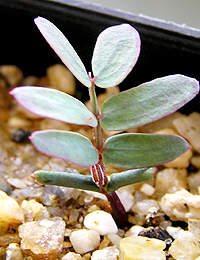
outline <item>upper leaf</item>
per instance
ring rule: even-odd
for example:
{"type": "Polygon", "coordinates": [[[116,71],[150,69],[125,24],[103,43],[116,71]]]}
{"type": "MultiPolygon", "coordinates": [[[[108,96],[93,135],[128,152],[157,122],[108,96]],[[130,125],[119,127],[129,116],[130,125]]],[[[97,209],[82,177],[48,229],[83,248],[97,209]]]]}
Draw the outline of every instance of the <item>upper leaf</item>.
{"type": "Polygon", "coordinates": [[[189,149],[189,145],[182,137],[174,135],[140,134],[120,134],[115,136],[108,138],[105,143],[105,152],[103,153],[103,157],[105,164],[128,169],[133,168],[139,168],[152,166],[159,165],[172,160],[178,157],[189,149]]]}
{"type": "Polygon", "coordinates": [[[120,93],[109,98],[103,103],[102,110],[103,117],[100,121],[100,123],[104,129],[109,130],[125,130],[143,125],[161,118],[169,114],[175,112],[179,108],[189,101],[198,93],[199,89],[199,82],[193,78],[188,77],[181,75],[169,75],[171,76],[162,77],[140,85],[139,86],[120,93]]]}
{"type": "Polygon", "coordinates": [[[88,167],[93,165],[97,163],[99,158],[98,153],[93,145],[89,139],[77,133],[67,131],[51,130],[46,130],[42,131],[37,131],[32,134],[30,138],[33,144],[37,150],[49,156],[56,157],[67,161],[84,167],[88,167]]]}
{"type": "Polygon", "coordinates": [[[18,102],[28,110],[33,113],[41,116],[50,118],[54,119],[73,124],[86,125],[93,126],[91,127],[96,127],[98,123],[95,116],[90,112],[84,104],[77,99],[63,92],[57,90],[41,87],[34,87],[29,86],[25,87],[18,87],[13,89],[10,93],[18,102]]]}
{"type": "Polygon", "coordinates": [[[92,69],[94,77],[94,83],[98,86],[104,88],[112,87],[117,85],[122,82],[132,69],[137,61],[140,51],[140,37],[137,31],[133,27],[128,24],[120,24],[122,25],[113,26],[106,29],[98,36],[96,44],[94,50],[92,60],[92,69]]]}
{"type": "Polygon", "coordinates": [[[35,23],[42,34],[46,40],[63,62],[78,80],[84,85],[90,88],[92,84],[87,74],[87,72],[81,60],[76,52],[65,36],[63,34],[55,25],[46,19],[41,17],[38,17],[34,19],[35,23]]]}

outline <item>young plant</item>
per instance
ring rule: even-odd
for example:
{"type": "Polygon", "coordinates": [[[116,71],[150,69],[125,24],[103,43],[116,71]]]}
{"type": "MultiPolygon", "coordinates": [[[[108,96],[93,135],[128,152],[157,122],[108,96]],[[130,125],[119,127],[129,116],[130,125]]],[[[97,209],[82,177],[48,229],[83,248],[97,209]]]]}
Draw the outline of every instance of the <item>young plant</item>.
{"type": "Polygon", "coordinates": [[[155,166],[171,161],[187,151],[189,147],[188,143],[181,137],[174,135],[163,135],[128,133],[117,134],[104,141],[102,134],[102,128],[109,131],[123,131],[143,125],[161,118],[175,111],[193,98],[199,92],[199,84],[195,79],[180,75],[172,75],[156,79],[115,95],[107,99],[103,104],[100,113],[97,101],[95,86],[103,88],[113,87],[122,82],[136,64],[140,51],[140,38],[138,32],[128,24],[123,24],[107,28],[98,36],[92,58],[92,73],[88,73],[79,57],[69,42],[58,28],[48,20],[38,16],[35,22],[41,33],[63,62],[78,80],[88,88],[92,108],[90,112],[83,103],[71,96],[57,90],[41,87],[17,87],[10,92],[17,101],[29,111],[38,115],[62,121],[70,124],[87,125],[93,127],[94,138],[93,142],[82,135],[74,132],[53,130],[35,131],[30,138],[37,150],[50,156],[57,157],[72,163],[90,168],[91,176],[64,172],[42,171],[35,171],[35,177],[38,182],[44,184],[70,187],[104,193],[112,207],[114,217],[118,225],[123,226],[127,221],[126,213],[120,200],[115,191],[120,187],[134,183],[152,179],[155,172],[155,166]],[[107,176],[105,164],[122,168],[127,170],[107,176]]]}

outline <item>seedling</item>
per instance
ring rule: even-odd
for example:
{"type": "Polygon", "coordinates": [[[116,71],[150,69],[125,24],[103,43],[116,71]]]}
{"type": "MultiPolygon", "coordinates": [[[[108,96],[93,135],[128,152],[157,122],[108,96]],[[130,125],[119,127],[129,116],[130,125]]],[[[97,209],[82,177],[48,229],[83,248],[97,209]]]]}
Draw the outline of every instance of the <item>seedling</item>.
{"type": "Polygon", "coordinates": [[[57,157],[77,165],[90,168],[91,176],[64,172],[57,172],[40,170],[35,172],[35,177],[38,182],[44,184],[70,187],[104,193],[111,205],[116,222],[121,226],[127,222],[126,212],[115,190],[123,186],[152,179],[155,172],[155,166],[168,162],[178,157],[189,149],[188,143],[181,137],[174,135],[163,135],[128,133],[121,133],[113,136],[104,141],[102,134],[102,128],[109,131],[123,131],[143,125],[161,118],[175,111],[193,98],[199,92],[199,84],[195,79],[180,75],[172,75],[156,79],[115,95],[107,99],[103,104],[100,113],[98,105],[95,87],[108,88],[113,87],[121,83],[130,72],[136,63],[140,52],[140,37],[137,31],[127,23],[110,27],[106,29],[98,36],[92,58],[92,73],[87,73],[81,60],[69,42],[58,28],[48,20],[38,16],[35,22],[41,33],[66,66],[80,82],[88,88],[91,104],[91,111],[80,101],[73,97],[57,90],[41,87],[24,86],[13,89],[11,93],[17,101],[29,111],[38,115],[72,124],[87,125],[93,128],[94,137],[93,141],[78,133],[66,131],[53,130],[35,131],[30,138],[37,150],[50,156],[57,157]],[[124,169],[122,172],[106,176],[106,164],[124,169]]]}

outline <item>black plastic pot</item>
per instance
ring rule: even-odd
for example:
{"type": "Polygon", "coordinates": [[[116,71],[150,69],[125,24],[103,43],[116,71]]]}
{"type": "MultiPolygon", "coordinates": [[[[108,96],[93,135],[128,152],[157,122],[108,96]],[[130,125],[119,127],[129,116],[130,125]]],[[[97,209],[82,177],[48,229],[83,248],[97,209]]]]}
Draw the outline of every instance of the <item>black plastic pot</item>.
{"type": "MultiPolygon", "coordinates": [[[[34,23],[33,19],[38,16],[43,16],[51,21],[64,33],[76,50],[84,63],[88,71],[90,71],[90,63],[95,42],[98,35],[102,30],[109,26],[122,23],[128,23],[135,27],[140,33],[142,44],[141,54],[139,58],[138,62],[133,70],[120,86],[121,89],[126,89],[161,76],[180,73],[200,80],[199,64],[200,58],[200,30],[195,30],[167,23],[154,21],[149,19],[92,5],[77,1],[69,0],[46,1],[38,0],[0,0],[1,47],[1,64],[14,64],[20,67],[23,71],[25,75],[44,75],[47,67],[56,63],[61,62],[54,52],[48,45],[41,35],[34,23]]],[[[197,97],[187,104],[181,111],[187,114],[193,111],[200,111],[200,99],[198,94],[197,97]]],[[[78,83],[78,88],[81,89],[85,88],[78,83]]]]}

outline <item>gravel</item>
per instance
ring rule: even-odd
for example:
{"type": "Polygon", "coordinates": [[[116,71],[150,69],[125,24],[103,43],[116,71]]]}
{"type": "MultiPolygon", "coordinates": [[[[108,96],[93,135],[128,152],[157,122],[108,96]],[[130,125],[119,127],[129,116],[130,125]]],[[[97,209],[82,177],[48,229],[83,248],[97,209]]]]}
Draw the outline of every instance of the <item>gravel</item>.
{"type": "MultiPolygon", "coordinates": [[[[192,147],[189,151],[174,161],[159,167],[154,180],[121,188],[118,193],[127,211],[129,223],[124,229],[118,229],[111,215],[110,207],[104,195],[92,192],[77,190],[72,188],[45,186],[40,185],[34,181],[32,175],[35,170],[44,170],[71,171],[72,173],[89,174],[89,169],[76,166],[56,158],[50,158],[37,152],[27,138],[31,132],[41,129],[55,129],[76,131],[92,139],[92,130],[88,127],[74,126],[48,119],[43,119],[31,114],[18,105],[8,94],[11,89],[19,85],[34,85],[54,87],[58,84],[58,89],[63,89],[67,81],[73,81],[67,85],[66,93],[75,94],[74,79],[71,75],[67,78],[69,74],[65,67],[59,64],[47,69],[47,76],[40,78],[33,76],[24,78],[21,70],[15,66],[7,65],[0,67],[0,180],[0,259],[13,260],[50,259],[73,260],[106,259],[110,260],[121,259],[158,259],[176,259],[195,260],[200,259],[199,233],[200,205],[200,113],[194,112],[187,116],[177,112],[165,118],[137,129],[128,130],[131,132],[164,133],[173,133],[181,135],[189,142],[192,147]]],[[[98,96],[100,103],[110,95],[119,91],[117,87],[98,96]]],[[[110,174],[120,170],[109,166],[106,173],[110,174]]],[[[111,135],[104,131],[105,138],[111,135]]]]}

